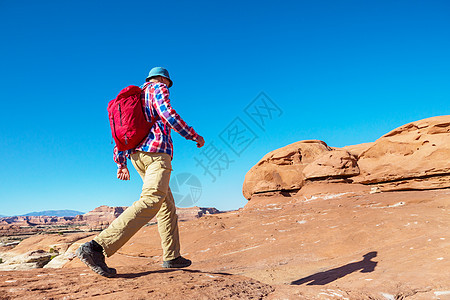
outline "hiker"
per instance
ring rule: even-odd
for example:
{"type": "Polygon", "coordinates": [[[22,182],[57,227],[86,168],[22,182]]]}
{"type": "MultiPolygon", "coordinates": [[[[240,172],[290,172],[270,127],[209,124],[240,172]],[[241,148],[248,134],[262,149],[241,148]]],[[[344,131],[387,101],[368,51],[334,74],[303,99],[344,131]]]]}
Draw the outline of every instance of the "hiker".
{"type": "Polygon", "coordinates": [[[205,143],[203,137],[197,134],[192,127],[189,127],[171,106],[169,98],[169,89],[173,83],[166,68],[156,67],[151,69],[145,83],[141,88],[140,98],[145,104],[145,113],[147,120],[152,120],[154,124],[147,135],[137,147],[126,151],[119,151],[117,141],[114,150],[114,161],[118,164],[117,178],[121,180],[130,180],[130,175],[127,166],[127,156],[143,180],[142,192],[139,200],[135,202],[129,207],[103,231],[92,240],[80,246],[76,252],[77,257],[95,272],[106,277],[113,277],[116,273],[116,269],[107,267],[104,254],[109,257],[119,250],[136,232],[156,216],[163,252],[163,268],[181,268],[191,266],[191,261],[181,256],[178,227],[178,220],[173,196],[169,187],[169,180],[172,169],[171,162],[173,155],[173,145],[171,137],[171,128],[187,139],[195,141],[199,149],[205,143]]]}

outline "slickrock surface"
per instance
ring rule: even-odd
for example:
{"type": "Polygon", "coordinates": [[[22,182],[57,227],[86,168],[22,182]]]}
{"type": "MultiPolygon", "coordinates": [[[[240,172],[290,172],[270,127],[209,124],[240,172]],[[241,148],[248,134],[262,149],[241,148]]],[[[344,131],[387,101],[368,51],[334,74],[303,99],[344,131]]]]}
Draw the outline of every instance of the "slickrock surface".
{"type": "MultiPolygon", "coordinates": [[[[48,297],[61,298],[66,295],[73,298],[94,297],[119,298],[129,294],[138,298],[175,299],[186,293],[186,298],[213,299],[255,299],[448,299],[450,292],[450,213],[450,189],[390,192],[370,194],[368,186],[354,184],[308,183],[299,193],[289,196],[261,196],[253,198],[244,209],[180,223],[182,254],[195,262],[185,271],[167,272],[161,268],[161,253],[160,240],[155,225],[144,227],[116,254],[106,260],[109,265],[117,268],[123,278],[105,279],[93,274],[76,258],[60,269],[0,272],[0,289],[5,297],[17,298],[48,297]]],[[[82,242],[90,240],[92,236],[74,242],[74,249],[82,242]]]]}
{"type": "Polygon", "coordinates": [[[22,276],[17,277],[12,273],[1,272],[0,277],[0,299],[132,299],[262,299],[274,290],[271,286],[246,277],[219,273],[205,272],[193,269],[181,270],[169,270],[147,265],[121,268],[121,274],[115,278],[107,279],[96,275],[83,268],[65,269],[54,269],[50,271],[39,269],[22,272],[22,276]]]}

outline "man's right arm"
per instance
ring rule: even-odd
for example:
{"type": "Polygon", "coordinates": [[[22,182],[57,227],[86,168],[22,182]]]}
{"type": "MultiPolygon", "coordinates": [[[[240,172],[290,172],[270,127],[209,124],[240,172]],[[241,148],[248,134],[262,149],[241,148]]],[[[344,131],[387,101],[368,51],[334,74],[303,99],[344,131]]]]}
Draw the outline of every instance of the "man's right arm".
{"type": "MultiPolygon", "coordinates": [[[[159,82],[155,87],[153,96],[155,100],[154,106],[164,123],[168,124],[169,126],[185,138],[191,140],[196,141],[198,146],[205,143],[203,142],[199,143],[199,139],[200,137],[194,129],[186,124],[186,123],[172,107],[170,102],[168,89],[166,85],[159,82]]],[[[148,97],[148,95],[145,96],[148,97]]]]}

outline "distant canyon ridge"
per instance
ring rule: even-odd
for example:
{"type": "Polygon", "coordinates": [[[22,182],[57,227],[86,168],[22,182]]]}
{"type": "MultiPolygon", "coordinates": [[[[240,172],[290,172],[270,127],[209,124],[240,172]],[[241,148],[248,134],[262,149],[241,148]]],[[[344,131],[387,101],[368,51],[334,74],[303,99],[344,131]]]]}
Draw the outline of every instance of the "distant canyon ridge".
{"type": "MultiPolygon", "coordinates": [[[[94,231],[101,230],[105,228],[124,211],[128,207],[111,207],[104,205],[84,214],[71,217],[43,216],[20,216],[4,217],[0,218],[0,236],[6,237],[11,236],[30,235],[42,232],[51,233],[62,233],[82,231],[94,231]]],[[[207,208],[194,206],[189,208],[177,208],[177,212],[180,221],[185,221],[194,219],[206,215],[221,213],[215,208],[207,208]]],[[[156,222],[156,217],[149,222],[152,223],[156,222]]]]}

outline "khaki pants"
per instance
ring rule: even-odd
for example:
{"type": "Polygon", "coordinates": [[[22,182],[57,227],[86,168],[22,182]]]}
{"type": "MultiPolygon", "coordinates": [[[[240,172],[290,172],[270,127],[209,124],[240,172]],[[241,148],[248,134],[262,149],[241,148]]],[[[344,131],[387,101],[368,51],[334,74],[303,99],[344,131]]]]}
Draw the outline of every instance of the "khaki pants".
{"type": "Polygon", "coordinates": [[[108,257],[112,255],[122,247],[135,233],[152,219],[156,215],[158,223],[158,228],[161,239],[163,252],[163,260],[167,261],[176,258],[180,255],[180,250],[178,226],[178,218],[176,214],[176,209],[173,197],[169,187],[170,175],[172,170],[171,165],[171,159],[170,155],[163,153],[149,153],[139,151],[131,155],[131,161],[143,180],[142,192],[139,200],[135,202],[129,207],[116,219],[111,223],[109,227],[100,233],[94,240],[103,247],[105,253],[108,257]]]}

